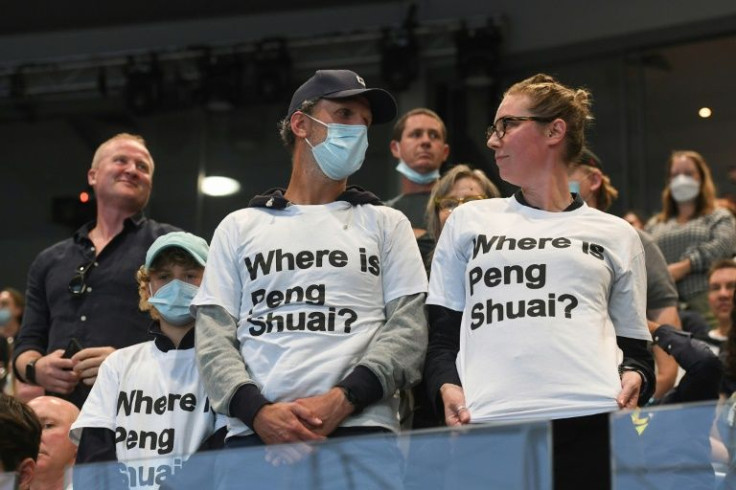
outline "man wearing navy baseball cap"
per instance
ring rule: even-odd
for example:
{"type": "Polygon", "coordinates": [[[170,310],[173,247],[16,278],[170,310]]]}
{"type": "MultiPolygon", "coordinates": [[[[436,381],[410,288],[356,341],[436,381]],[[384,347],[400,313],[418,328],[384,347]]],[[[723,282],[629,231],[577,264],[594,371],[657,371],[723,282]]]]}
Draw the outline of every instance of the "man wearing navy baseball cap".
{"type": "Polygon", "coordinates": [[[367,132],[372,123],[387,123],[397,115],[394,98],[382,89],[367,87],[363,78],[350,70],[319,70],[294,93],[287,115],[279,124],[282,138],[291,151],[293,167],[287,189],[275,189],[252,199],[248,207],[228,215],[215,231],[204,279],[191,307],[196,310],[197,352],[203,379],[216,410],[230,415],[228,445],[235,446],[310,441],[369,432],[394,432],[398,430],[397,391],[418,383],[426,347],[427,331],[423,308],[426,289],[426,276],[410,224],[400,212],[382,205],[376,196],[357,187],[347,187],[347,178],[362,165],[367,147],[367,132]]]}

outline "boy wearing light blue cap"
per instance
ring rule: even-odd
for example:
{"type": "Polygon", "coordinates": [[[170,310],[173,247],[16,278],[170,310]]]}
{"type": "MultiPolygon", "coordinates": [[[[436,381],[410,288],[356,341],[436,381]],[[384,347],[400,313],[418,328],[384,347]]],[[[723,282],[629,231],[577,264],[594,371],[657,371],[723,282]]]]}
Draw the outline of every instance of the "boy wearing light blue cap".
{"type": "Polygon", "coordinates": [[[147,251],[145,263],[137,273],[141,310],[149,312],[154,321],[150,331],[155,340],[118,350],[109,356],[101,366],[97,381],[70,432],[71,439],[79,445],[77,463],[108,461],[121,461],[120,477],[130,488],[142,486],[157,488],[181,469],[188,456],[203,446],[222,445],[225,419],[215,416],[201,382],[194,351],[194,319],[189,313],[189,306],[200,285],[209,248],[204,239],[186,232],[172,232],[158,238],[147,251]]]}

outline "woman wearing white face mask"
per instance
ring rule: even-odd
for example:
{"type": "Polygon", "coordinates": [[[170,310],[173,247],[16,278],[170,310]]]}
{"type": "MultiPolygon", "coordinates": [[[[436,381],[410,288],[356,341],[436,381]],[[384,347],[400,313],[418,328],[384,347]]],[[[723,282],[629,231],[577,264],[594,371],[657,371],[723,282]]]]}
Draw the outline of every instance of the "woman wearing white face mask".
{"type": "Polygon", "coordinates": [[[736,232],[734,218],[726,209],[716,208],[715,201],[716,192],[709,168],[703,156],[694,151],[674,151],[670,157],[668,175],[668,183],[662,194],[663,209],[647,223],[646,229],[654,238],[667,260],[669,272],[676,282],[680,299],[686,303],[688,308],[703,314],[710,323],[715,323],[707,301],[708,280],[707,273],[711,265],[717,260],[732,257],[736,246],[736,232]]]}

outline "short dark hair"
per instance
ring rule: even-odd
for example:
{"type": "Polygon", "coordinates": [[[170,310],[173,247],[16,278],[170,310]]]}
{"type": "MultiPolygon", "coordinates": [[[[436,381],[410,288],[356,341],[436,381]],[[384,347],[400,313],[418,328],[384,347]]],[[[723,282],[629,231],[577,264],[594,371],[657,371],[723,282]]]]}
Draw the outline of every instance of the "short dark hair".
{"type": "Polygon", "coordinates": [[[42,429],[41,423],[33,411],[27,405],[4,393],[0,393],[0,457],[4,471],[15,471],[24,459],[29,458],[37,460],[40,445],[42,429]]]}
{"type": "Polygon", "coordinates": [[[405,113],[398,119],[393,128],[392,140],[401,141],[404,129],[405,129],[408,118],[418,115],[424,115],[435,119],[440,123],[443,141],[447,142],[447,131],[445,123],[439,115],[434,111],[428,108],[420,107],[411,110],[405,113]]]}
{"type": "Polygon", "coordinates": [[[732,259],[720,259],[714,262],[708,271],[708,275],[707,276],[709,281],[713,273],[718,270],[731,268],[736,269],[736,262],[732,259]]]}

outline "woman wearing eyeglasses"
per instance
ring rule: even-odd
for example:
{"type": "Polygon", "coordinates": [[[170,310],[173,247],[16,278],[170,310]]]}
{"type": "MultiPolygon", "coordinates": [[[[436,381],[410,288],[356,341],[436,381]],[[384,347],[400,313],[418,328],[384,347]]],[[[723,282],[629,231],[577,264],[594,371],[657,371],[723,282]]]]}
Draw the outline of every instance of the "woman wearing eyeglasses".
{"type": "Polygon", "coordinates": [[[500,191],[486,175],[482,170],[472,169],[468,165],[460,164],[455,166],[441,177],[432,189],[426,210],[428,232],[436,242],[439,238],[442,228],[450,215],[458,206],[467,202],[501,196],[500,191]]]}
{"type": "Polygon", "coordinates": [[[445,224],[433,259],[428,300],[430,336],[425,373],[431,396],[441,402],[447,425],[504,421],[552,420],[554,484],[556,488],[607,488],[610,484],[607,413],[622,408],[635,408],[638,398],[648,399],[654,387],[653,361],[646,344],[650,337],[646,325],[644,252],[635,231],[624,220],[589,207],[568,189],[567,164],[577,158],[585,142],[584,131],[591,118],[589,91],[567,88],[548,75],[537,75],[513,85],[505,94],[488,135],[488,146],[494,151],[501,178],[520,188],[511,198],[473,201],[455,209],[445,224]]]}

